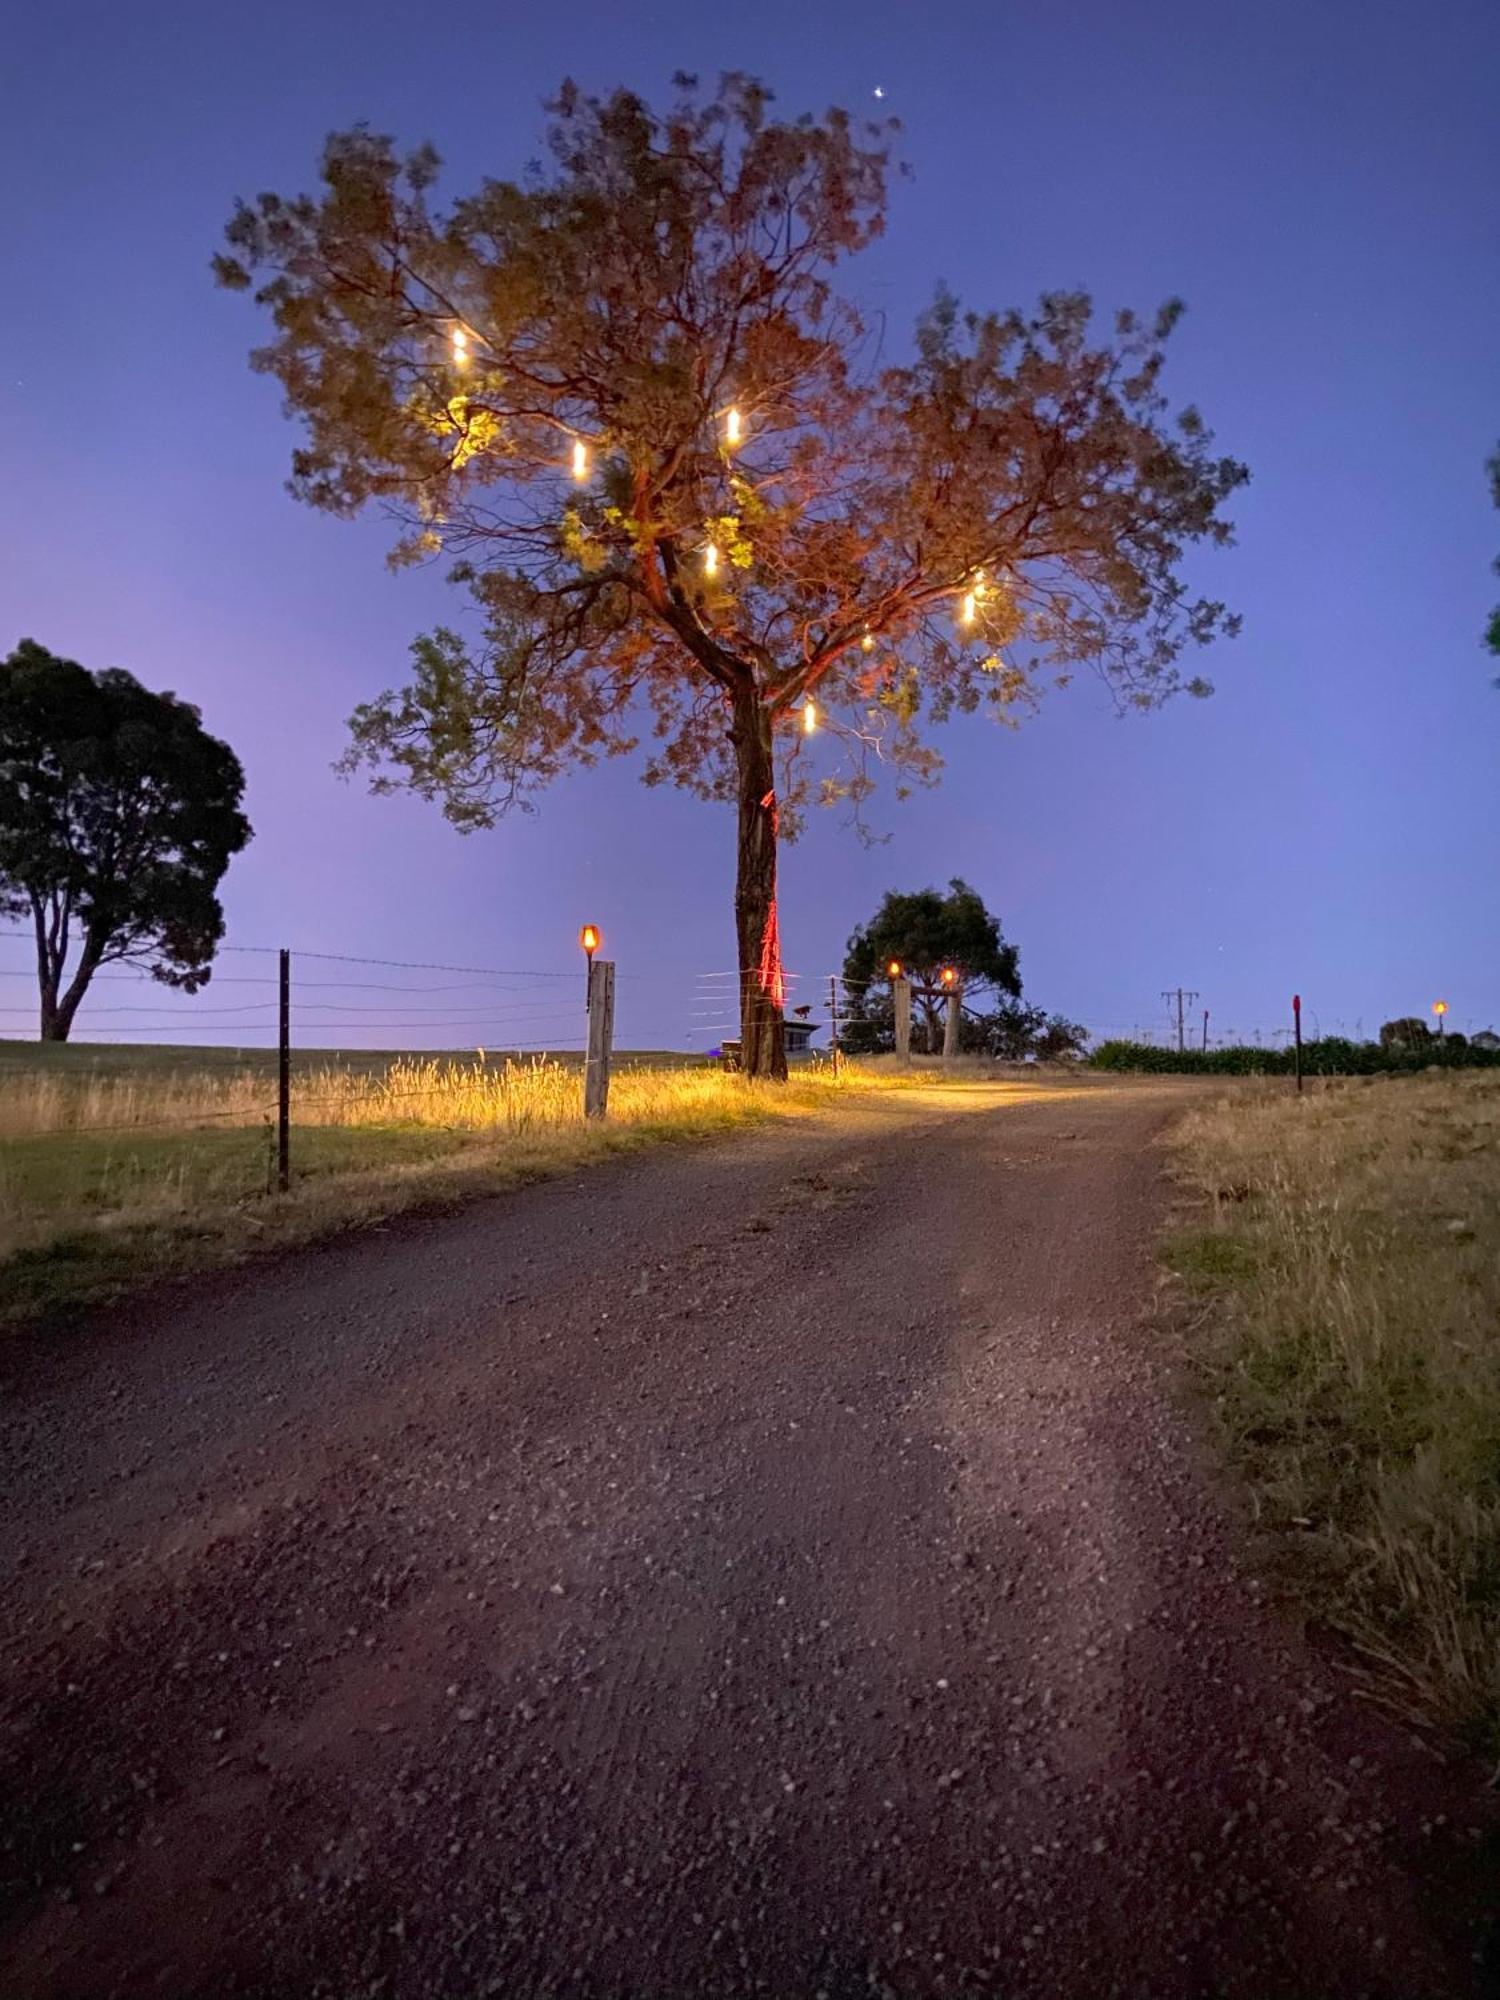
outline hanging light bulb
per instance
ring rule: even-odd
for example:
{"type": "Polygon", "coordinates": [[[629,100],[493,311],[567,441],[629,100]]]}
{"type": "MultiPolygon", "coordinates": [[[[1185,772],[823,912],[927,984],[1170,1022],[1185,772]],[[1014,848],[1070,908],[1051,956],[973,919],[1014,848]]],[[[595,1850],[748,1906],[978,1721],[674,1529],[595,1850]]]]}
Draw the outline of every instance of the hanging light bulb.
{"type": "Polygon", "coordinates": [[[738,407],[731,407],[726,414],[725,437],[727,445],[736,446],[741,442],[741,414],[738,407]]]}
{"type": "Polygon", "coordinates": [[[469,359],[469,337],[467,331],[461,326],[454,326],[450,335],[452,354],[455,365],[462,367],[466,365],[469,359]]]}
{"type": "Polygon", "coordinates": [[[964,626],[969,626],[974,623],[977,599],[977,591],[971,590],[965,594],[962,601],[960,621],[964,626]]]}
{"type": "Polygon", "coordinates": [[[703,557],[703,572],[706,577],[716,576],[718,564],[718,551],[715,543],[710,542],[705,545],[703,557]]]}
{"type": "Polygon", "coordinates": [[[866,629],[861,640],[861,648],[867,654],[873,651],[876,643],[873,633],[866,629]]]}
{"type": "Polygon", "coordinates": [[[572,475],[575,481],[582,482],[587,479],[589,470],[589,458],[587,445],[583,441],[579,440],[574,442],[572,449],[572,475]]]}
{"type": "Polygon", "coordinates": [[[814,702],[809,698],[804,700],[801,712],[803,733],[809,735],[816,730],[818,719],[818,712],[814,702]]]}

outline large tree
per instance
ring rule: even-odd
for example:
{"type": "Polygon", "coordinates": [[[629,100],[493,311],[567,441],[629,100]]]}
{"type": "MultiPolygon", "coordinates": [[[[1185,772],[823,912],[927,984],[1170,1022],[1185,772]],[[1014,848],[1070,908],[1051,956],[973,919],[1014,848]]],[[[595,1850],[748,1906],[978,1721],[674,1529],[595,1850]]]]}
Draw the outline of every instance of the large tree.
{"type": "Polygon", "coordinates": [[[980,894],[961,879],[953,878],[946,894],[933,887],[913,892],[888,891],[871,921],[849,938],[843,970],[852,1021],[882,1019],[891,1009],[889,965],[898,962],[910,984],[927,1050],[934,1051],[941,1045],[946,997],[942,974],[949,970],[973,1011],[987,1001],[1019,1001],[1022,992],[1018,949],[1004,940],[999,919],[989,913],[980,894]]]}
{"type": "Polygon", "coordinates": [[[433,203],[438,159],[358,128],[328,140],[320,193],[239,205],[216,274],[231,288],[255,285],[276,332],[253,360],[278,379],[306,437],[293,456],[292,491],[337,514],[382,506],[399,522],[396,562],[449,554],[481,613],[477,643],[443,629],[416,644],[413,680],[357,712],[354,758],[438,801],[460,828],[483,826],[566,767],[653,741],[644,773],[737,804],[737,923],[745,1069],[784,1075],[776,886],[777,838],[810,798],[862,797],[874,761],[929,778],[937,762],[918,725],[981,707],[1008,719],[1082,663],[1099,669],[1125,703],[1149,708],[1179,686],[1182,650],[1235,626],[1217,601],[1190,598],[1177,572],[1188,544],[1229,540],[1220,505],[1245,478],[1190,409],[1171,419],[1159,382],[1176,303],[1144,321],[1124,311],[1101,333],[1083,294],[1048,294],[1034,313],[966,314],[944,293],[920,321],[909,358],[882,365],[879,342],[831,275],[882,230],[890,128],[855,125],[843,111],[781,123],[756,81],[730,75],[708,96],[686,77],[664,113],[622,90],[600,100],[566,85],[551,108],[547,158],[521,182],[489,181],[443,210],[433,203]],[[800,739],[817,715],[854,755],[847,771],[815,775],[800,739]]]}
{"type": "Polygon", "coordinates": [[[245,777],[233,751],[203,730],[198,710],[169,693],[151,693],[126,671],[110,669],[94,673],[25,639],[0,666],[0,912],[32,923],[39,983],[41,1040],[65,1041],[95,972],[113,960],[138,965],[164,984],[194,992],[206,983],[224,924],[216,890],[232,855],[247,843],[252,830],[240,809],[245,777]]]}

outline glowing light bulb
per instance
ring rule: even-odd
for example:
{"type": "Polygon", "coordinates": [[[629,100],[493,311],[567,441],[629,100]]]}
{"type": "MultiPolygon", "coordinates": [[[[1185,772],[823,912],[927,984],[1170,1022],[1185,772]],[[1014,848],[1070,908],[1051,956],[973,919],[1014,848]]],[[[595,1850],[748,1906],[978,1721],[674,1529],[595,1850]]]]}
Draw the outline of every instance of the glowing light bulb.
{"type": "Polygon", "coordinates": [[[718,551],[716,545],[710,541],[705,547],[703,557],[703,571],[705,576],[712,577],[716,575],[718,566],[718,551]]]}
{"type": "Polygon", "coordinates": [[[893,980],[902,977],[902,966],[899,960],[891,960],[888,966],[888,977],[893,980]]]}
{"type": "Polygon", "coordinates": [[[867,654],[873,651],[876,643],[874,635],[866,629],[861,640],[861,648],[867,654]]]}
{"type": "Polygon", "coordinates": [[[803,734],[812,734],[817,727],[818,717],[815,703],[810,699],[806,699],[801,710],[803,734]]]}
{"type": "Polygon", "coordinates": [[[730,407],[726,416],[725,439],[730,446],[737,445],[741,442],[741,413],[737,407],[730,407]]]}
{"type": "Polygon", "coordinates": [[[455,364],[461,367],[465,365],[469,358],[469,336],[464,328],[457,326],[451,332],[451,342],[452,354],[455,364]]]}
{"type": "Polygon", "coordinates": [[[962,601],[960,617],[960,621],[965,627],[974,624],[977,600],[977,591],[971,590],[965,594],[962,601]]]}
{"type": "Polygon", "coordinates": [[[589,468],[589,458],[587,445],[582,440],[574,442],[572,449],[572,475],[575,480],[581,482],[587,479],[589,468]]]}

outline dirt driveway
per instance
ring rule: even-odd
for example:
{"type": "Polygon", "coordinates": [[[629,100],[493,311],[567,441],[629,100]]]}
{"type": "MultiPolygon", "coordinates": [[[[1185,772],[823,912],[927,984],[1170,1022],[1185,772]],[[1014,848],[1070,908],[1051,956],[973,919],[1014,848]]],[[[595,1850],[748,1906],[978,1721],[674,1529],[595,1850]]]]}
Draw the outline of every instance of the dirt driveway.
{"type": "Polygon", "coordinates": [[[1482,1977],[1442,1891],[1441,1776],[1343,1693],[1241,1574],[1190,1411],[1144,1318],[1164,1189],[1153,1138],[1178,1101],[1169,1089],[1015,1090],[875,1104],[836,1127],[785,1127],[700,1151],[667,1151],[159,1296],[60,1340],[9,1343],[0,1483],[0,1992],[30,1996],[382,1996],[382,2000],[1003,1994],[1008,2000],[1478,1994],[1482,1977]]]}

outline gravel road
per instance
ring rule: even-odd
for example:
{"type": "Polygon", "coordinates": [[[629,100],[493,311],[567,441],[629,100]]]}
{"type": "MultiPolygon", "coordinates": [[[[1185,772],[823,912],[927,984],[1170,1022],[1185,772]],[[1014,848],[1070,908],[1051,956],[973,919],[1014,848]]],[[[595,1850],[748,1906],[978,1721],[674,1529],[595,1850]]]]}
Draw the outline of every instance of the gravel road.
{"type": "Polygon", "coordinates": [[[1167,1197],[1154,1137],[1182,1099],[1171,1088],[1015,1089],[868,1103],[837,1123],[782,1126],[701,1150],[668,1150],[155,1295],[73,1331],[6,1342],[0,1484],[0,1990],[12,2000],[123,1995],[419,2000],[1003,1995],[1012,2000],[1479,1995],[1482,1983],[1453,1882],[1468,1836],[1453,1776],[1366,1710],[1261,1599],[1162,1333],[1151,1328],[1152,1242],[1167,1197]]]}

